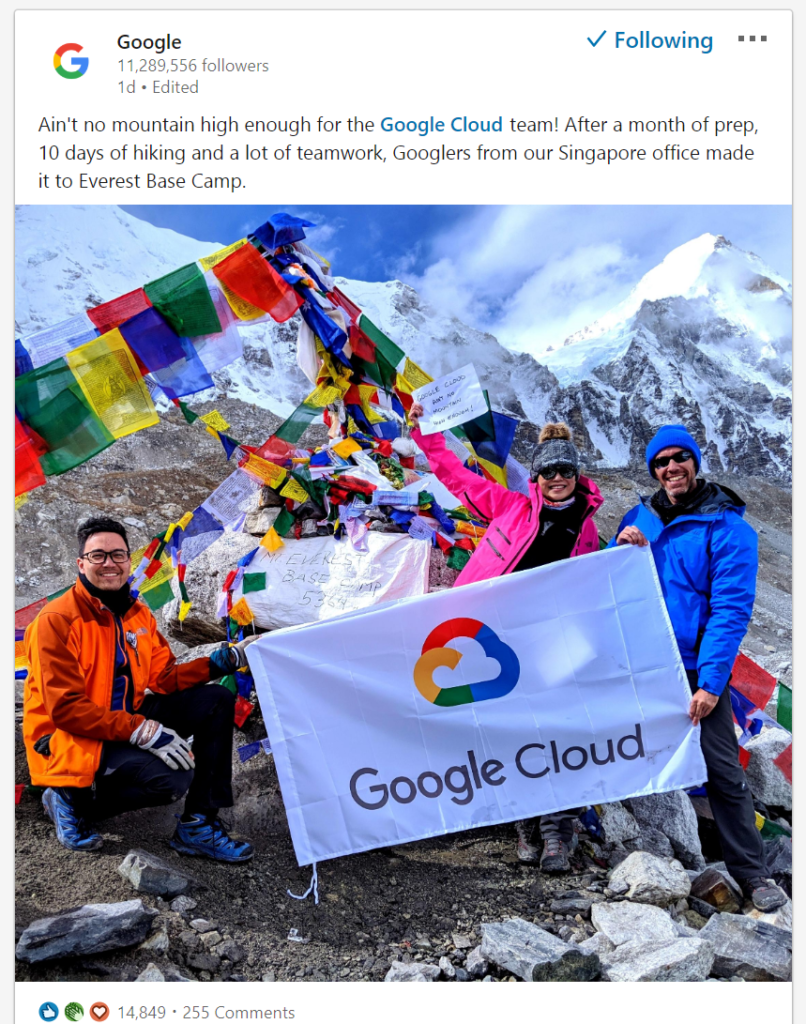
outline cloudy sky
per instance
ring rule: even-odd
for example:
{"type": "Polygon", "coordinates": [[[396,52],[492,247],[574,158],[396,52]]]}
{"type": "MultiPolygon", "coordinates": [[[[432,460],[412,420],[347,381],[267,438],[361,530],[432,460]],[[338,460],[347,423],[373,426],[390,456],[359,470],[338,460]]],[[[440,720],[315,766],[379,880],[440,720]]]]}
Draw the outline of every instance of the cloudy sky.
{"type": "Polygon", "coordinates": [[[506,346],[538,354],[589,323],[626,297],[633,284],[674,248],[706,232],[723,235],[739,247],[753,251],[781,274],[791,279],[792,258],[791,207],[781,206],[483,206],[129,206],[126,211],[147,221],[207,241],[230,243],[280,209],[312,220],[318,227],[308,230],[309,243],[332,261],[334,273],[355,279],[382,281],[397,278],[411,284],[434,306],[494,335],[506,346]]]}

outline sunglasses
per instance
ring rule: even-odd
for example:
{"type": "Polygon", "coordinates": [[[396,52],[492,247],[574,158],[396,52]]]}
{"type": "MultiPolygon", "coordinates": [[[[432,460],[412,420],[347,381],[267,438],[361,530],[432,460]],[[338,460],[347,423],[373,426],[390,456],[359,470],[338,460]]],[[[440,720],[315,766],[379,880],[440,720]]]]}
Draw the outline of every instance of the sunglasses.
{"type": "Polygon", "coordinates": [[[669,456],[665,456],[654,459],[652,464],[653,469],[666,468],[672,460],[679,465],[693,459],[693,453],[689,450],[682,450],[669,456]]]}
{"type": "Polygon", "coordinates": [[[130,559],[130,553],[122,549],[117,549],[110,552],[99,550],[84,553],[81,557],[89,561],[91,564],[100,565],[105,563],[107,557],[113,562],[119,564],[124,563],[130,559]]]}
{"type": "Polygon", "coordinates": [[[546,480],[552,480],[558,475],[565,479],[570,479],[576,476],[576,471],[573,466],[567,465],[555,465],[542,468],[538,473],[546,480]]]}

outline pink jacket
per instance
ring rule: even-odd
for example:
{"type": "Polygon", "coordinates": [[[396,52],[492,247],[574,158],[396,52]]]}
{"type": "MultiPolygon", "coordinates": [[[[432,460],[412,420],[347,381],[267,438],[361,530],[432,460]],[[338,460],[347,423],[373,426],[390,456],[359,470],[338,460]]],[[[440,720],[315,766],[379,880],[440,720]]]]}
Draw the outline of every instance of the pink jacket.
{"type": "MultiPolygon", "coordinates": [[[[529,496],[510,491],[496,483],[488,481],[465,467],[459,458],[448,449],[441,433],[425,436],[415,428],[410,435],[427,457],[432,471],[473,516],[489,525],[475,552],[455,582],[456,586],[497,577],[511,572],[537,535],[543,493],[533,483],[529,483],[529,496]]],[[[571,557],[599,551],[599,539],[593,516],[604,501],[596,483],[580,475],[577,491],[586,501],[581,528],[571,557]]]]}

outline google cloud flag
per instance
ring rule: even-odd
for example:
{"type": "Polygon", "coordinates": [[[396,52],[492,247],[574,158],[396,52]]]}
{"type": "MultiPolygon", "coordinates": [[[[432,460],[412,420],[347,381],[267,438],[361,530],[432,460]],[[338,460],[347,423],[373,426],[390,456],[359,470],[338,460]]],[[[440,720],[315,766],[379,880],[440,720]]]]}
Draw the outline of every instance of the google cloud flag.
{"type": "Polygon", "coordinates": [[[309,625],[270,632],[247,649],[275,760],[297,859],[300,865],[384,846],[575,807],[699,785],[707,778],[696,729],[688,717],[689,691],[649,548],[626,546],[422,597],[405,599],[309,625]]]}

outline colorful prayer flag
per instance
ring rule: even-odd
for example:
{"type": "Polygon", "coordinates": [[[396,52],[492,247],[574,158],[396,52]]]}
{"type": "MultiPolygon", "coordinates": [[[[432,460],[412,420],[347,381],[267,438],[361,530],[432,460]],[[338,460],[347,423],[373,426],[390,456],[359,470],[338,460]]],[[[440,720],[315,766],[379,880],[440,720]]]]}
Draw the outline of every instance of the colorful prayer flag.
{"type": "Polygon", "coordinates": [[[168,274],[145,286],[145,292],[154,307],[162,314],[178,335],[188,337],[220,332],[222,328],[203,274],[198,265],[194,262],[168,274]]]}
{"type": "Polygon", "coordinates": [[[241,298],[269,314],[278,322],[285,322],[301,307],[302,299],[260,255],[255,247],[248,243],[238,249],[212,268],[219,281],[241,298]]]}

